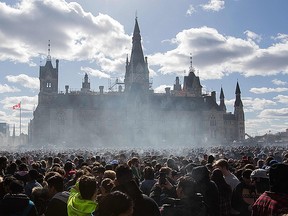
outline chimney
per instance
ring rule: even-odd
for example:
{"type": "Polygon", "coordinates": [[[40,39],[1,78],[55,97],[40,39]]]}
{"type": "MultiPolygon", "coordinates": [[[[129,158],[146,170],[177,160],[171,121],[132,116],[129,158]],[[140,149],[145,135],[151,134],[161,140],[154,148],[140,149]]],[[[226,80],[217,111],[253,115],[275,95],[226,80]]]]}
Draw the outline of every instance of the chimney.
{"type": "Polygon", "coordinates": [[[212,91],[211,94],[211,98],[212,96],[213,101],[216,101],[216,91],[212,91]]]}
{"type": "Polygon", "coordinates": [[[65,85],[65,94],[68,94],[69,86],[70,85],[65,85]]]}
{"type": "Polygon", "coordinates": [[[122,87],[123,86],[119,85],[118,90],[118,92],[122,92],[122,87]]]}
{"type": "Polygon", "coordinates": [[[104,86],[99,86],[100,94],[104,94],[103,93],[104,86]]]}
{"type": "Polygon", "coordinates": [[[58,71],[59,62],[58,58],[57,60],[56,58],[56,68],[58,71]]]}

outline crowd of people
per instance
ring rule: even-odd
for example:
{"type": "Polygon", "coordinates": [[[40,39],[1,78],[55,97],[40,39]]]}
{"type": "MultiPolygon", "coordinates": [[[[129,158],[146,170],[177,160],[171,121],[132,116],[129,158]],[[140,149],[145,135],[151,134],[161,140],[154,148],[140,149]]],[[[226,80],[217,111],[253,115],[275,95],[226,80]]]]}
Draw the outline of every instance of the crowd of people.
{"type": "Polygon", "coordinates": [[[43,216],[91,216],[185,216],[261,216],[288,215],[288,148],[276,146],[235,146],[229,147],[194,148],[157,150],[153,149],[127,149],[123,150],[109,149],[85,150],[33,150],[20,152],[12,152],[4,151],[0,152],[0,216],[20,215],[43,216]]]}

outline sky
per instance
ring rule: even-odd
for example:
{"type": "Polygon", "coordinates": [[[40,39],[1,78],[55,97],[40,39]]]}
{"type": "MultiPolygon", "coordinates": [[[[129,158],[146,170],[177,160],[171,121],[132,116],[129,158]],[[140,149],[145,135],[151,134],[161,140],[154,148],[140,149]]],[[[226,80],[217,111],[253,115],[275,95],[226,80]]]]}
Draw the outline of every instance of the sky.
{"type": "Polygon", "coordinates": [[[131,55],[132,35],[136,16],[139,24],[144,55],[148,57],[150,76],[154,92],[164,92],[165,87],[172,87],[175,81],[177,75],[183,84],[183,77],[189,73],[190,58],[203,87],[203,93],[216,92],[217,101],[219,101],[220,89],[223,88],[228,112],[234,112],[235,89],[238,80],[245,112],[245,123],[247,135],[255,136],[270,133],[284,132],[288,127],[288,25],[288,0],[282,0],[151,0],[6,0],[1,0],[0,7],[0,122],[8,123],[11,130],[15,124],[16,136],[20,128],[20,110],[11,108],[21,101],[21,131],[27,133],[28,123],[33,117],[33,110],[37,107],[39,88],[39,66],[45,64],[48,53],[48,44],[50,39],[50,54],[55,68],[55,60],[59,58],[59,91],[65,91],[65,85],[69,85],[71,90],[80,90],[85,72],[89,77],[92,90],[99,91],[99,86],[104,84],[104,91],[108,91],[117,78],[121,80],[124,76],[126,57],[131,55]]]}

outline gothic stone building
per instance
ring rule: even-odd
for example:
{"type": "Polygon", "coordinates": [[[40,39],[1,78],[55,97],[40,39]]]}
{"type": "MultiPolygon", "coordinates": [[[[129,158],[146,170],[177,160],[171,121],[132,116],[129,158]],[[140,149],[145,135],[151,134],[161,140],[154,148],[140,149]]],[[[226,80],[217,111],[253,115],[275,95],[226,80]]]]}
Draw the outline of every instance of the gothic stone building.
{"type": "Polygon", "coordinates": [[[99,86],[99,92],[91,91],[88,75],[86,73],[83,81],[81,91],[69,91],[69,85],[65,86],[65,92],[58,93],[58,70],[59,60],[56,60],[56,67],[53,67],[49,52],[45,66],[40,66],[40,91],[38,97],[38,105],[33,114],[33,118],[29,125],[29,136],[32,144],[44,146],[48,144],[59,145],[65,144],[71,147],[136,147],[140,146],[153,147],[202,146],[206,144],[226,144],[235,140],[240,141],[244,140],[245,132],[243,105],[241,99],[241,92],[237,81],[235,96],[234,113],[226,111],[223,89],[221,87],[220,104],[216,103],[216,93],[202,94],[202,88],[199,77],[195,75],[195,71],[191,64],[189,71],[189,75],[184,77],[183,85],[180,84],[179,77],[177,77],[173,88],[166,88],[166,93],[154,93],[150,85],[147,58],[144,58],[139,27],[136,19],[133,35],[130,62],[127,56],[124,84],[120,85],[117,91],[103,92],[103,86],[99,86]]]}

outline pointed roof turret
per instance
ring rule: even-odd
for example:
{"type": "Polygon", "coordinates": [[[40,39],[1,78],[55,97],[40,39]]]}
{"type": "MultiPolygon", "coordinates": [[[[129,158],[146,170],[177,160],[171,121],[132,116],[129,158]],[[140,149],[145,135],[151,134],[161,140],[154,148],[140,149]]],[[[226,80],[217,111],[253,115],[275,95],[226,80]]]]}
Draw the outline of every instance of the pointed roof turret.
{"type": "Polygon", "coordinates": [[[235,93],[237,96],[237,94],[241,94],[241,93],[238,81],[237,81],[235,93]]]}
{"type": "Polygon", "coordinates": [[[221,87],[220,95],[220,99],[224,99],[225,98],[224,95],[223,88],[221,87]]]}
{"type": "Polygon", "coordinates": [[[132,40],[132,51],[130,59],[130,61],[132,65],[136,65],[136,63],[140,63],[144,64],[144,56],[141,43],[141,38],[140,31],[137,18],[136,16],[134,30],[132,40]]]}
{"type": "Polygon", "coordinates": [[[236,99],[234,105],[234,107],[243,107],[243,104],[241,98],[241,92],[238,81],[237,81],[235,93],[236,95],[236,99]]]}
{"type": "Polygon", "coordinates": [[[221,88],[220,95],[220,109],[224,111],[226,111],[226,110],[225,99],[224,101],[225,98],[222,86],[221,88]]]}
{"type": "Polygon", "coordinates": [[[149,89],[149,71],[148,66],[147,59],[145,60],[142,48],[140,31],[138,23],[137,16],[135,19],[135,23],[133,35],[132,40],[132,49],[130,58],[130,62],[128,62],[128,58],[127,56],[126,63],[126,70],[124,84],[125,82],[125,91],[137,92],[134,90],[136,89],[140,91],[138,92],[147,92],[149,89]]]}

